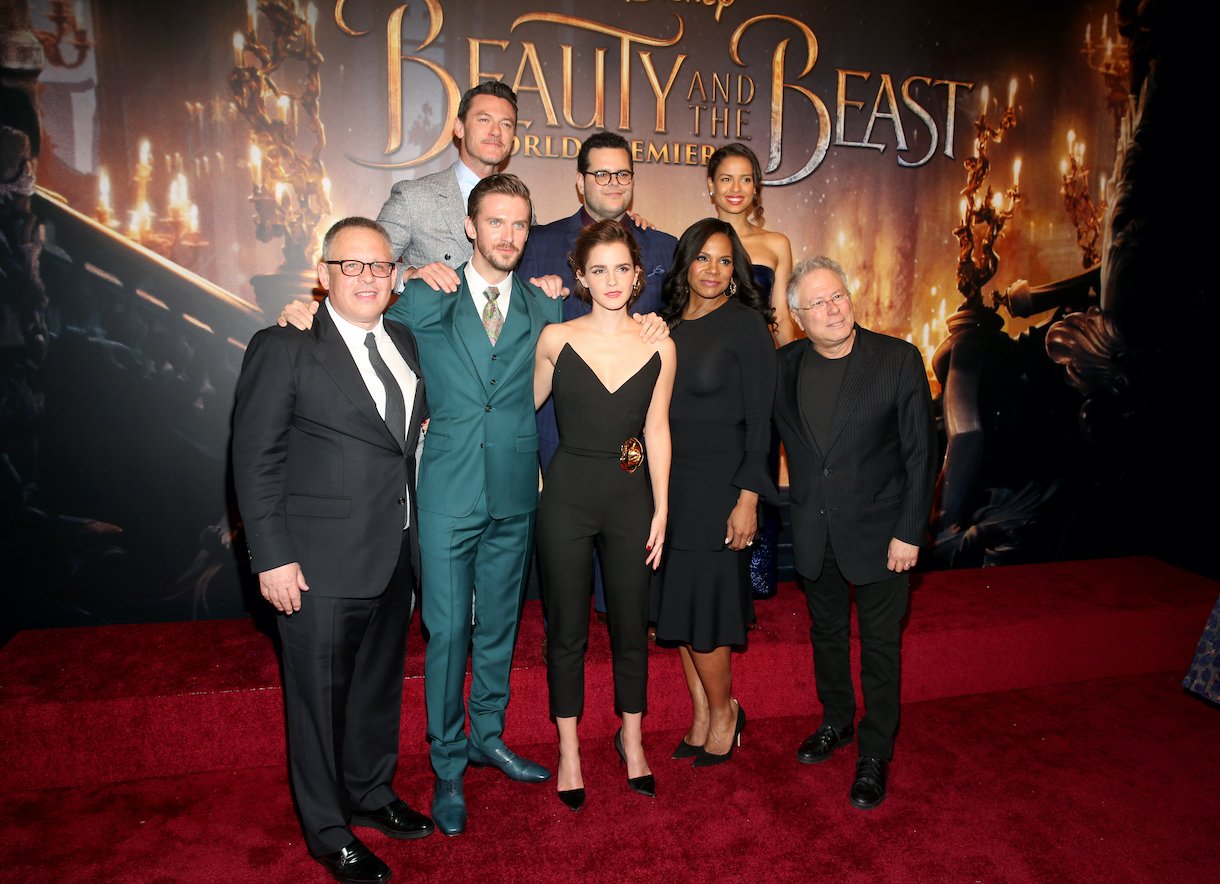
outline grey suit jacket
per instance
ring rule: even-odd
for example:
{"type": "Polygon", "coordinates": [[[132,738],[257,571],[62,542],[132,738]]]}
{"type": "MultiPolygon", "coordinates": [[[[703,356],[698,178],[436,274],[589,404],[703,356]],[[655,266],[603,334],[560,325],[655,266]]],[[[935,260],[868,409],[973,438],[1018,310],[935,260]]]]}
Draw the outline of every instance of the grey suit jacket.
{"type": "Polygon", "coordinates": [[[418,267],[434,262],[442,262],[455,268],[472,257],[472,245],[465,232],[466,207],[456,178],[456,163],[447,169],[420,178],[396,182],[377,219],[390,235],[393,256],[402,258],[409,266],[418,267]]]}

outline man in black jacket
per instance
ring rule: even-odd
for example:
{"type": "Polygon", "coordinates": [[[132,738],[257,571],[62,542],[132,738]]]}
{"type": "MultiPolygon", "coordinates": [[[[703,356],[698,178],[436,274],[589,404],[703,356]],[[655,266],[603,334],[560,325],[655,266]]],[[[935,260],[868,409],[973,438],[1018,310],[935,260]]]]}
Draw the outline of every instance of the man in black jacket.
{"type": "Polygon", "coordinates": [[[866,713],[859,726],[858,762],[850,799],[857,808],[872,809],[886,796],[886,774],[898,721],[901,623],[909,597],[908,572],[915,564],[931,504],[937,449],[928,383],[918,350],[909,343],[856,326],[845,273],[837,263],[821,256],[798,263],[786,293],[795,320],[807,336],[780,350],[775,416],[788,455],[795,563],[802,580],[811,617],[816,685],[824,716],[820,728],[803,742],[797,754],[802,763],[821,763],[854,737],[855,702],[849,659],[850,585],[855,586],[861,646],[861,677],[866,713]]]}
{"type": "Polygon", "coordinates": [[[325,238],[317,275],[328,296],[308,333],[273,326],[258,333],[249,344],[236,392],[233,441],[234,478],[253,572],[258,573],[261,595],[278,610],[291,781],[309,850],[338,881],[385,881],[391,872],[350,830],[353,825],[375,828],[395,838],[428,836],[434,823],[399,800],[392,787],[398,752],[407,626],[419,560],[415,490],[415,455],[426,404],[416,343],[409,328],[382,318],[397,275],[386,231],[368,218],[347,218],[333,226],[325,238]]]}

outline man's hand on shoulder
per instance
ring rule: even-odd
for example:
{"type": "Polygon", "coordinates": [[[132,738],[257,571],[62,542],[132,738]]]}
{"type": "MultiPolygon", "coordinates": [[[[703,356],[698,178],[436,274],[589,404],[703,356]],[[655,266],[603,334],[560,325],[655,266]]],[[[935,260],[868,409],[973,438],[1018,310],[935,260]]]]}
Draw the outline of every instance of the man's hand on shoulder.
{"type": "Polygon", "coordinates": [[[892,538],[889,544],[887,568],[892,571],[899,573],[907,571],[913,568],[917,560],[919,549],[917,545],[907,543],[896,538],[892,538]]]}
{"type": "Polygon", "coordinates": [[[553,299],[565,298],[570,294],[570,290],[564,285],[560,276],[552,274],[539,277],[530,277],[529,282],[542,290],[547,297],[553,299]]]}
{"type": "Polygon", "coordinates": [[[315,300],[306,301],[300,299],[291,301],[283,308],[276,321],[280,327],[286,327],[290,324],[299,330],[306,331],[312,327],[314,317],[320,306],[320,302],[315,300]]]}
{"type": "Polygon", "coordinates": [[[651,229],[655,229],[655,225],[638,213],[631,210],[628,215],[638,228],[645,231],[651,229]]]}
{"type": "Polygon", "coordinates": [[[260,593],[279,612],[289,615],[301,609],[301,593],[309,590],[298,562],[292,562],[287,564],[259,573],[260,593]]]}
{"type": "Polygon", "coordinates": [[[641,325],[640,337],[645,343],[652,344],[669,337],[670,332],[667,324],[659,314],[653,313],[643,315],[636,313],[631,317],[641,325]]]}
{"type": "Polygon", "coordinates": [[[405,275],[405,279],[419,279],[427,284],[432,290],[450,293],[457,292],[460,286],[460,278],[454,269],[441,262],[434,262],[417,268],[405,275]]]}

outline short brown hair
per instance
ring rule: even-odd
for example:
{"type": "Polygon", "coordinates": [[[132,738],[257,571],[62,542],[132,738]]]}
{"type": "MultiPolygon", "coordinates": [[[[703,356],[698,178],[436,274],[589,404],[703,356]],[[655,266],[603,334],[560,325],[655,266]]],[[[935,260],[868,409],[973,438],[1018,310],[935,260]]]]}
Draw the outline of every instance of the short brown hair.
{"type": "Polygon", "coordinates": [[[357,228],[370,230],[375,232],[384,240],[388,253],[393,251],[390,236],[383,226],[374,220],[358,216],[352,216],[340,220],[333,224],[324,236],[322,244],[322,260],[329,260],[331,256],[330,251],[334,240],[341,231],[348,228],[357,228]]]}
{"type": "Polygon", "coordinates": [[[510,173],[499,173],[490,175],[483,179],[473,188],[468,199],[467,214],[470,219],[475,220],[481,202],[486,196],[494,194],[516,196],[526,199],[531,219],[533,215],[531,198],[528,188],[520,178],[510,173]]]}
{"type": "Polygon", "coordinates": [[[456,117],[465,123],[465,118],[474,97],[478,95],[490,95],[505,100],[513,107],[514,116],[518,111],[517,96],[510,86],[500,81],[488,79],[483,81],[467,90],[461,97],[457,111],[456,117]]]}
{"type": "MultiPolygon", "coordinates": [[[[584,271],[593,248],[603,245],[622,244],[627,247],[633,267],[638,271],[632,290],[625,306],[629,309],[638,299],[642,292],[644,284],[640,249],[635,239],[629,231],[615,220],[602,220],[586,227],[581,231],[568,258],[568,262],[574,274],[584,271]]],[[[588,288],[576,279],[574,295],[584,303],[590,303],[591,296],[588,288]]]]}

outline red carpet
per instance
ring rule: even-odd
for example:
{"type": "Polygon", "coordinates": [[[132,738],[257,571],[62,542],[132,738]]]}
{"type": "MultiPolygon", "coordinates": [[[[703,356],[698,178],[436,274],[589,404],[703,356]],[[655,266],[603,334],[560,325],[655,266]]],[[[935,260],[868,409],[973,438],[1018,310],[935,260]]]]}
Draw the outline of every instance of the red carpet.
{"type": "MultiPolygon", "coordinates": [[[[660,796],[651,802],[628,791],[609,742],[604,659],[589,667],[590,715],[582,727],[588,806],[577,816],[559,805],[552,787],[512,784],[493,771],[469,772],[470,827],[465,836],[399,843],[369,831],[366,839],[396,870],[396,880],[673,880],[794,881],[818,878],[897,881],[1213,881],[1217,857],[1220,712],[1182,692],[1178,684],[1219,586],[1146,559],[929,574],[916,594],[906,638],[906,700],[902,727],[887,803],[872,813],[857,812],[847,802],[854,751],[814,767],[795,763],[794,748],[814,724],[806,617],[792,588],[759,607],[760,628],[736,663],[737,693],[751,716],[740,755],[727,765],[700,771],[668,758],[685,714],[682,687],[670,653],[655,651],[646,738],[660,796]]],[[[305,853],[287,791],[274,664],[263,638],[234,622],[24,633],[0,651],[0,719],[6,799],[0,807],[0,880],[131,881],[278,881],[327,879],[305,853]]],[[[553,764],[554,744],[538,689],[538,628],[527,622],[520,644],[509,738],[522,753],[553,764]]],[[[409,682],[399,791],[413,805],[427,809],[431,778],[418,737],[420,710],[409,682]]]]}

